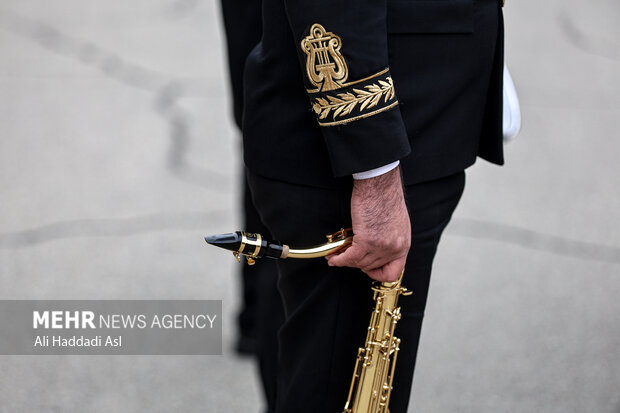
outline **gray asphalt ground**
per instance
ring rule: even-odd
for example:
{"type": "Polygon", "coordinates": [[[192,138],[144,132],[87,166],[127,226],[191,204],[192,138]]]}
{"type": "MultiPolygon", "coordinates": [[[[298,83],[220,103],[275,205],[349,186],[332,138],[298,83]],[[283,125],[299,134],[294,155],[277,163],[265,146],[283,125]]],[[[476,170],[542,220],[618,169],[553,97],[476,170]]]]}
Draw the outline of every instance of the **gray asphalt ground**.
{"type": "MultiPolygon", "coordinates": [[[[224,356],[0,356],[0,412],[171,412],[260,412],[260,394],[253,362],[235,357],[232,347],[238,292],[237,265],[229,255],[203,245],[202,235],[239,229],[239,140],[231,119],[219,8],[214,0],[84,1],[3,0],[0,5],[0,299],[223,299],[225,313],[224,356]]],[[[616,0],[506,1],[507,59],[520,94],[524,121],[522,134],[506,147],[507,166],[500,168],[481,162],[469,170],[466,193],[437,257],[410,410],[415,413],[579,412],[620,413],[620,140],[617,136],[620,113],[620,4],[616,0]]]]}

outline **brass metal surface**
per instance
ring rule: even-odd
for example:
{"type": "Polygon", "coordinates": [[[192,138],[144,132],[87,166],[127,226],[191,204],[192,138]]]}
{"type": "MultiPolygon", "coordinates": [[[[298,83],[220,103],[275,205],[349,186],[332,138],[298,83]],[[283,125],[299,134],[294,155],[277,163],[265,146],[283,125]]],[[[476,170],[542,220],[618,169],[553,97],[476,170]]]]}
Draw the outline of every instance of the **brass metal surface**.
{"type": "Polygon", "coordinates": [[[394,378],[394,371],[401,340],[394,335],[396,324],[401,319],[400,307],[397,306],[399,295],[410,295],[409,291],[401,285],[404,269],[396,282],[374,282],[372,288],[374,292],[375,308],[372,312],[366,340],[363,348],[359,348],[347,401],[344,408],[343,413],[389,413],[389,404],[394,378]]]}
{"type": "Polygon", "coordinates": [[[336,233],[327,235],[327,243],[313,247],[301,249],[288,248],[288,253],[286,258],[312,258],[323,257],[348,248],[352,243],[353,236],[350,229],[342,229],[336,233]]]}
{"type": "Polygon", "coordinates": [[[262,246],[262,238],[261,234],[251,234],[256,236],[256,240],[253,240],[248,237],[249,233],[241,232],[242,239],[241,244],[237,252],[232,254],[237,258],[238,262],[240,262],[239,254],[246,256],[246,260],[249,266],[255,265],[255,259],[257,258],[262,246]],[[244,248],[249,245],[256,247],[253,252],[249,254],[244,253],[244,248]]]}
{"type": "Polygon", "coordinates": [[[312,258],[323,257],[348,248],[352,244],[353,236],[352,232],[350,228],[347,229],[342,229],[332,234],[326,235],[327,243],[313,247],[302,249],[297,249],[291,248],[285,245],[285,250],[288,250],[287,256],[281,258],[312,258]]]}

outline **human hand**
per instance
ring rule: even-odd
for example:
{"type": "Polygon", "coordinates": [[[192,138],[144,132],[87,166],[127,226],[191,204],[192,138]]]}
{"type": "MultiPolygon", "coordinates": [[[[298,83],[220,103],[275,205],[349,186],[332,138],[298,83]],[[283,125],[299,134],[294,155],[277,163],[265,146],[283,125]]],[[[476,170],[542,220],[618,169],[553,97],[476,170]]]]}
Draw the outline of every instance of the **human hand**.
{"type": "Polygon", "coordinates": [[[399,166],[389,172],[373,178],[361,180],[355,180],[351,198],[351,209],[352,227],[354,234],[351,246],[342,253],[334,254],[326,257],[330,266],[345,266],[359,268],[374,280],[392,282],[398,279],[405,265],[406,259],[411,243],[411,225],[404,198],[399,166]]]}

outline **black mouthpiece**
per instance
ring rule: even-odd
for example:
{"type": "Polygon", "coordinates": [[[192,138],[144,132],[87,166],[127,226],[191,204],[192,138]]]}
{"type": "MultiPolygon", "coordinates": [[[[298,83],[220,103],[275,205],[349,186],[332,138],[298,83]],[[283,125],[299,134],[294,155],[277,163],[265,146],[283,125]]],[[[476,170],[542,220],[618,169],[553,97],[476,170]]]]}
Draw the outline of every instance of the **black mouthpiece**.
{"type": "Polygon", "coordinates": [[[237,231],[238,232],[224,234],[212,235],[205,237],[205,241],[209,244],[232,251],[237,251],[240,249],[242,242],[242,236],[241,232],[237,231]]]}

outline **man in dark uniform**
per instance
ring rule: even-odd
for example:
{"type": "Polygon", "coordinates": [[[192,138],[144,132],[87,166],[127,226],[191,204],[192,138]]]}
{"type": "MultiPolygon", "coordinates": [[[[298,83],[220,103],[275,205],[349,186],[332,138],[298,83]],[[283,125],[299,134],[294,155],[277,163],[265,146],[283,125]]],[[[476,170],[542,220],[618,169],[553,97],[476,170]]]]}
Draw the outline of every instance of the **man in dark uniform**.
{"type": "Polygon", "coordinates": [[[404,283],[415,295],[401,300],[403,316],[396,331],[402,340],[390,406],[391,413],[403,413],[407,408],[432,263],[441,234],[449,221],[464,188],[464,170],[479,157],[502,164],[501,101],[503,55],[503,26],[500,0],[262,0],[263,36],[250,54],[245,67],[244,155],[253,199],[263,221],[275,238],[297,246],[317,244],[323,235],[351,225],[355,234],[351,248],[326,260],[284,260],[279,262],[279,286],[287,316],[279,335],[280,352],[276,412],[341,412],[350,384],[357,347],[364,343],[371,306],[370,280],[395,280],[405,266],[404,283]]]}

